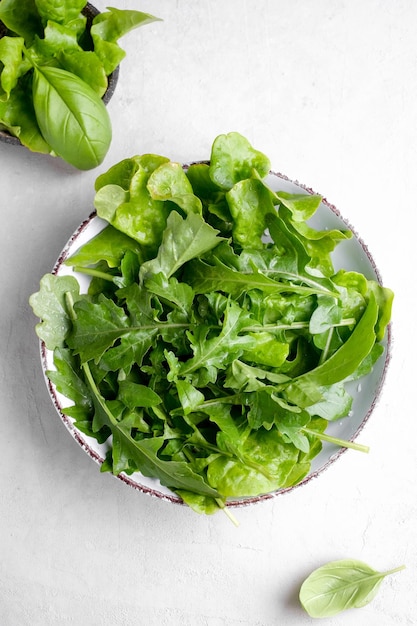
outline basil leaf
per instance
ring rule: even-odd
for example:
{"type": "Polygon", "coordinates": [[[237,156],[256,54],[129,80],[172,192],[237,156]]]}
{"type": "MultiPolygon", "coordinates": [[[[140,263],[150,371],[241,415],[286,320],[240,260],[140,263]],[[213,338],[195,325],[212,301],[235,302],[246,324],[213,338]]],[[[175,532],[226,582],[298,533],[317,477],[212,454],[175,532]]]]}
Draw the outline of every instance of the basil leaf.
{"type": "Polygon", "coordinates": [[[339,560],[327,564],[312,572],[304,582],[301,587],[299,595],[300,601],[303,607],[311,617],[316,618],[330,617],[350,608],[359,608],[365,606],[374,598],[383,579],[387,576],[402,570],[405,565],[385,572],[378,572],[363,562],[355,560],[339,560]]]}
{"type": "Polygon", "coordinates": [[[90,169],[99,165],[106,155],[111,143],[111,125],[109,116],[105,106],[97,94],[86,83],[76,76],[60,68],[46,67],[36,67],[34,71],[33,88],[33,98],[36,117],[43,136],[53,149],[55,153],[77,168],[84,170],[90,169]]]}

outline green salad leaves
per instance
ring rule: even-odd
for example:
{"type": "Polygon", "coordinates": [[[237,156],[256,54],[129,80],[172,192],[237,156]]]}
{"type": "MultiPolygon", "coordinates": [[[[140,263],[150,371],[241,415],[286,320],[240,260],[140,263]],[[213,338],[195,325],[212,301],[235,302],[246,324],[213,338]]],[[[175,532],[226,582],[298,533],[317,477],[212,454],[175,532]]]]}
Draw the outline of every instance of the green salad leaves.
{"type": "Polygon", "coordinates": [[[359,444],[334,439],[325,432],[329,421],[348,417],[352,402],[344,383],[368,374],[383,351],[382,343],[391,314],[392,291],[350,269],[333,270],[332,252],[338,243],[351,237],[350,230],[315,230],[308,222],[322,202],[318,195],[278,193],[266,184],[270,161],[237,132],[219,136],[213,143],[210,161],[183,167],[162,156],[147,154],[124,160],[97,178],[95,204],[98,214],[108,225],[64,262],[74,268],[75,276],[47,274],[29,303],[40,320],[36,333],[54,355],[54,368],[47,375],[69,402],[64,411],[80,431],[109,445],[102,471],[136,473],[156,478],[198,512],[211,513],[225,507],[227,499],[259,495],[295,485],[309,473],[312,459],[320,452],[323,440],[363,450],[359,444]],[[81,293],[77,275],[90,276],[88,293],[81,293]]]}
{"type": "Polygon", "coordinates": [[[59,156],[78,169],[86,170],[98,166],[107,154],[112,136],[110,119],[102,99],[108,87],[108,76],[114,72],[125,55],[117,40],[133,29],[156,20],[153,16],[136,11],[111,8],[93,18],[91,28],[84,13],[87,3],[83,0],[53,1],[49,0],[0,0],[0,19],[7,31],[0,39],[0,128],[19,138],[22,144],[33,151],[59,156]]]}

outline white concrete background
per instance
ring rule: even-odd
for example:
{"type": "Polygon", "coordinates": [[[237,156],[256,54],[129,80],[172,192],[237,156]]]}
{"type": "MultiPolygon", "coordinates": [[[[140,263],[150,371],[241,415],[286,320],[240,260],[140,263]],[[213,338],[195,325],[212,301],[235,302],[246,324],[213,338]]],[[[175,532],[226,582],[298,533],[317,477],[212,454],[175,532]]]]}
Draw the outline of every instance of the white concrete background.
{"type": "MultiPolygon", "coordinates": [[[[379,594],[369,606],[326,620],[327,626],[384,626],[417,624],[416,369],[416,297],[417,39],[417,4],[410,0],[177,0],[118,0],[114,6],[148,11],[164,19],[130,34],[120,42],[127,52],[115,96],[109,105],[115,137],[105,162],[97,170],[81,173],[59,161],[0,143],[1,266],[0,365],[0,623],[5,626],[300,626],[315,623],[300,608],[297,598],[300,584],[310,571],[328,560],[356,557],[383,571],[405,563],[407,569],[384,581],[379,594]],[[215,135],[233,130],[241,132],[272,159],[273,168],[313,188],[335,204],[368,244],[386,284],[395,291],[393,356],[381,401],[359,439],[372,447],[369,456],[350,451],[318,479],[288,495],[237,512],[241,527],[234,528],[223,515],[199,517],[186,508],[146,497],[100,471],[72,439],[54,411],[44,385],[28,299],[76,227],[92,210],[94,178],[120,159],[150,150],[180,161],[207,158],[215,135]]],[[[96,0],[95,5],[103,11],[107,2],[96,0]]]]}

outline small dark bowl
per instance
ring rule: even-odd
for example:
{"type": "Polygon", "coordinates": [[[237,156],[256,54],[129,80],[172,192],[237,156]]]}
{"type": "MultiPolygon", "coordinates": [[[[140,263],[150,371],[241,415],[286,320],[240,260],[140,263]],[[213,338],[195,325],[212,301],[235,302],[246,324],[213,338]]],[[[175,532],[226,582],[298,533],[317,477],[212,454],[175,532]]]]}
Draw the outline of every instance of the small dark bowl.
{"type": "MultiPolygon", "coordinates": [[[[119,73],[119,65],[108,77],[108,84],[107,89],[102,98],[103,102],[107,105],[114,93],[118,81],[119,73]]],[[[88,33],[91,28],[94,17],[100,13],[99,10],[89,3],[88,2],[82,12],[86,16],[87,20],[86,30],[88,33]]],[[[0,142],[16,145],[22,145],[20,140],[5,130],[0,130],[0,142]]],[[[8,34],[8,31],[5,25],[0,20],[0,39],[8,34]]]]}

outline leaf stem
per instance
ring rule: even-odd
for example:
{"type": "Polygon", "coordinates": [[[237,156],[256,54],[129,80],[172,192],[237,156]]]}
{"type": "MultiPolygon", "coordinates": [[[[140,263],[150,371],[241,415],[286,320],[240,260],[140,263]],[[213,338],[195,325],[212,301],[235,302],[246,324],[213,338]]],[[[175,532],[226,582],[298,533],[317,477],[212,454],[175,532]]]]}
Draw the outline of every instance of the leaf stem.
{"type": "Polygon", "coordinates": [[[406,564],[405,566],[404,564],[400,566],[384,572],[384,576],[392,575],[393,574],[403,570],[406,569],[406,564]]]}
{"type": "Polygon", "coordinates": [[[332,443],[341,447],[348,448],[365,453],[369,453],[370,447],[351,441],[338,438],[304,427],[301,430],[306,433],[314,436],[324,441],[332,443]]]}
{"type": "Polygon", "coordinates": [[[100,271],[95,269],[81,266],[74,266],[73,268],[74,272],[82,273],[93,277],[100,278],[107,281],[112,282],[114,281],[114,276],[105,272],[100,271]]]}
{"type": "MultiPolygon", "coordinates": [[[[294,330],[301,329],[309,327],[309,321],[300,321],[289,324],[271,324],[247,326],[244,327],[244,330],[250,332],[264,331],[275,330],[294,330]]],[[[336,323],[331,326],[331,329],[344,326],[349,326],[356,323],[355,318],[345,318],[336,323]]]]}
{"type": "Polygon", "coordinates": [[[110,421],[113,426],[117,425],[117,421],[113,415],[108,408],[106,403],[104,402],[103,398],[98,389],[92,374],[89,366],[87,362],[81,364],[81,366],[85,374],[87,380],[91,388],[91,389],[102,409],[106,414],[110,421]]]}
{"type": "Polygon", "coordinates": [[[328,335],[325,346],[320,356],[319,363],[320,366],[327,358],[329,351],[331,342],[333,335],[334,329],[335,328],[331,327],[328,332],[328,335]]]}
{"type": "Polygon", "coordinates": [[[239,522],[235,516],[234,516],[230,510],[224,503],[220,498],[215,498],[215,500],[220,509],[223,511],[233,524],[237,527],[239,526],[239,522]]]}

